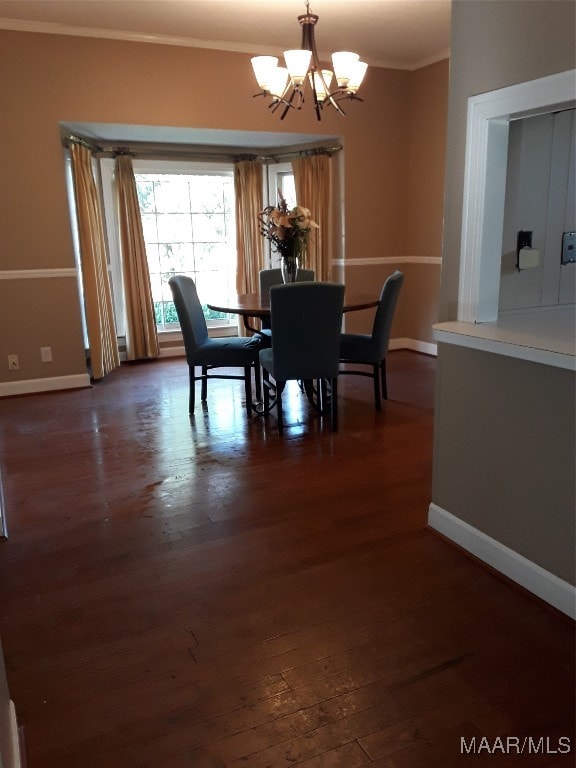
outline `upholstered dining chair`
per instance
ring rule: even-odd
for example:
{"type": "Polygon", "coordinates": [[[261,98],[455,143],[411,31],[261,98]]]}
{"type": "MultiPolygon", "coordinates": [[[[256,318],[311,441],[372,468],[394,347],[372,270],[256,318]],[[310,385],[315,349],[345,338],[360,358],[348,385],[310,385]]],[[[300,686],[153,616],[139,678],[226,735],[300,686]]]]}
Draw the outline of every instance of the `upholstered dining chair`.
{"type": "Polygon", "coordinates": [[[343,312],[344,288],[342,284],[322,282],[297,282],[290,284],[272,286],[270,290],[271,316],[274,331],[271,347],[260,350],[260,361],[263,375],[264,413],[269,414],[271,394],[275,399],[278,421],[278,430],[281,435],[284,428],[282,402],[282,394],[288,380],[316,382],[318,394],[324,391],[326,382],[331,388],[330,409],[332,431],[336,431],[338,427],[337,383],[339,364],[339,349],[343,312]]]}
{"type": "MultiPolygon", "coordinates": [[[[274,285],[283,284],[282,271],[280,268],[272,268],[268,269],[264,269],[259,271],[259,281],[260,293],[263,295],[269,292],[270,288],[274,285]]],[[[299,268],[297,275],[297,282],[307,282],[315,280],[315,274],[314,270],[299,268]]]]}
{"type": "Polygon", "coordinates": [[[201,380],[201,401],[207,401],[207,382],[211,378],[244,380],[246,408],[249,417],[252,412],[252,371],[254,369],[257,399],[261,397],[261,385],[259,359],[258,354],[263,342],[259,336],[209,338],[206,322],[195,284],[192,278],[182,275],[177,275],[170,278],[168,282],[171,290],[183,337],[189,373],[190,386],[189,399],[189,413],[193,414],[195,406],[195,385],[197,380],[201,380]],[[244,369],[243,375],[209,373],[211,370],[224,367],[240,367],[244,369]],[[201,367],[201,375],[196,377],[196,366],[201,367]]]}
{"type": "MultiPolygon", "coordinates": [[[[261,296],[268,295],[272,286],[283,284],[282,271],[280,268],[264,269],[259,271],[259,288],[261,296]]],[[[315,274],[314,270],[299,268],[296,280],[298,282],[307,282],[315,280],[315,274]]],[[[261,332],[268,345],[270,344],[271,332],[271,328],[270,321],[266,318],[261,319],[261,332]]]]}
{"type": "Polygon", "coordinates": [[[375,315],[371,334],[342,334],[340,345],[340,363],[369,366],[372,370],[356,369],[340,369],[340,374],[351,374],[365,376],[372,378],[374,383],[374,398],[376,410],[381,411],[381,398],[388,399],[386,368],[386,361],[392,324],[401,287],[405,276],[399,270],[395,270],[386,280],[382,289],[378,306],[375,315]]]}

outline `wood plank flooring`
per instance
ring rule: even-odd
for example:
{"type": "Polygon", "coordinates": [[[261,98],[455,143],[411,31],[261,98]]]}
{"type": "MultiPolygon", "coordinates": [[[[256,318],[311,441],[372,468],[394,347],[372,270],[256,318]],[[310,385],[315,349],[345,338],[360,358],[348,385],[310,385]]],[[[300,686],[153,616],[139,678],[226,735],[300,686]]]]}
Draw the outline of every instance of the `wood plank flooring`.
{"type": "Polygon", "coordinates": [[[435,359],[401,350],[389,356],[389,399],[379,415],[373,410],[371,381],[343,376],[339,388],[340,430],[336,435],[313,414],[296,387],[286,402],[286,434],[279,438],[274,417],[245,419],[241,382],[211,382],[207,409],[198,404],[193,420],[187,414],[188,372],[182,358],[124,366],[91,389],[0,399],[0,461],[9,538],[0,542],[0,629],[11,694],[26,735],[28,768],[457,768],[468,766],[561,766],[574,764],[574,628],[571,622],[488,572],[425,528],[431,493],[435,359]],[[492,751],[496,738],[532,737],[533,754],[492,751]],[[484,751],[463,754],[461,738],[478,748],[484,735],[484,751]]]}

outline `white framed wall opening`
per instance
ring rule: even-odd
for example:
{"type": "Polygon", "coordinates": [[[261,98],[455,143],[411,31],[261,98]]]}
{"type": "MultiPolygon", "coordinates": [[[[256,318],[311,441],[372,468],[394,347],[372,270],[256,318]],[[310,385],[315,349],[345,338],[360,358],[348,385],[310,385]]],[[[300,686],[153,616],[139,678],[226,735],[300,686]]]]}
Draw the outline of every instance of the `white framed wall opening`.
{"type": "Polygon", "coordinates": [[[498,318],[499,297],[509,126],[511,120],[573,107],[576,103],[575,94],[576,70],[565,72],[469,98],[468,109],[460,272],[459,277],[458,320],[471,323],[495,322],[498,318]]]}

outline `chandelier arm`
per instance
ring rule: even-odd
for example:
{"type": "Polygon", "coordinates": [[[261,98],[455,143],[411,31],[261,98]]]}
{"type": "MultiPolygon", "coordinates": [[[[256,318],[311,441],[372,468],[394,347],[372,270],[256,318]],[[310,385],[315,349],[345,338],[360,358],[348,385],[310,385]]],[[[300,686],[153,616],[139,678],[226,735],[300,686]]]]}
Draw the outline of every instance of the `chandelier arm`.
{"type": "Polygon", "coordinates": [[[313,98],[317,119],[319,121],[321,121],[321,112],[322,106],[318,99],[317,95],[317,91],[315,85],[314,78],[312,75],[311,82],[312,90],[313,94],[313,98]]]}
{"type": "Polygon", "coordinates": [[[353,93],[348,93],[342,90],[338,90],[332,92],[327,98],[327,100],[332,98],[336,101],[349,100],[354,100],[363,101],[363,98],[360,97],[353,93]]]}
{"type": "Polygon", "coordinates": [[[294,106],[293,102],[296,96],[298,96],[301,104],[302,102],[302,94],[299,90],[293,89],[287,102],[284,98],[280,101],[285,104],[285,108],[282,114],[280,119],[283,120],[288,112],[290,108],[299,109],[302,107],[300,106],[294,106]]]}
{"type": "Polygon", "coordinates": [[[334,95],[330,94],[327,98],[326,101],[336,109],[340,114],[344,115],[345,113],[342,108],[338,105],[337,100],[334,95]]]}
{"type": "MultiPolygon", "coordinates": [[[[309,71],[312,75],[312,86],[317,119],[321,121],[321,111],[324,105],[319,102],[314,82],[314,72],[318,74],[326,86],[324,79],[316,48],[314,28],[319,18],[316,14],[308,13],[297,18],[302,26],[302,38],[301,49],[311,50],[311,65],[309,71]]],[[[336,111],[343,115],[345,114],[331,94],[326,97],[326,101],[334,107],[336,111]]]]}
{"type": "Polygon", "coordinates": [[[295,92],[293,92],[289,101],[287,102],[285,107],[280,117],[281,120],[284,120],[286,116],[290,109],[291,108],[295,108],[293,104],[292,105],[292,100],[295,92]]]}
{"type": "MultiPolygon", "coordinates": [[[[312,72],[312,77],[310,78],[310,82],[313,95],[313,99],[317,118],[318,121],[321,121],[321,111],[323,107],[322,102],[318,98],[316,84],[314,76],[314,72],[312,72]]],[[[323,77],[320,70],[320,76],[325,85],[323,77]]]]}

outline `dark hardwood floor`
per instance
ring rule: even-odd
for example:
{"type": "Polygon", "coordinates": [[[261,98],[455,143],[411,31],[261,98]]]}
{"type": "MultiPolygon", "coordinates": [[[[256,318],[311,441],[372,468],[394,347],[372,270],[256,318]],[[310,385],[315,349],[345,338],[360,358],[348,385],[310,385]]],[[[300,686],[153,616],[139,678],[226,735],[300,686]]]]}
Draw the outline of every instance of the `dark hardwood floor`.
{"type": "Polygon", "coordinates": [[[245,418],[241,382],[211,382],[207,409],[198,404],[193,420],[187,415],[188,373],[183,359],[124,366],[91,389],[0,399],[0,456],[9,538],[0,543],[0,631],[11,693],[26,739],[28,768],[459,768],[470,766],[547,766],[574,765],[574,628],[572,622],[500,579],[425,528],[431,493],[435,359],[402,350],[389,355],[389,398],[379,415],[373,410],[371,381],[343,376],[340,385],[340,430],[336,435],[318,421],[295,386],[286,402],[286,434],[278,438],[275,419],[245,418]]]}

